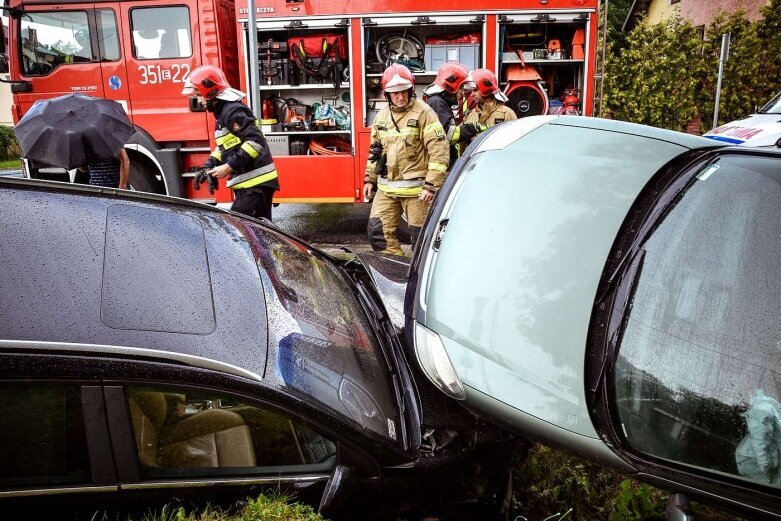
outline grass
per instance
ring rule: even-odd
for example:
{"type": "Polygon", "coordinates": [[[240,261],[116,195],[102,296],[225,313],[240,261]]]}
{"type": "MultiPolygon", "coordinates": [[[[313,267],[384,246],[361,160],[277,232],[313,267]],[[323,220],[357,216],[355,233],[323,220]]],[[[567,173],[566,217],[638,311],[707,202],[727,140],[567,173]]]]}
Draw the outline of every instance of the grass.
{"type": "MultiPolygon", "coordinates": [[[[151,512],[135,518],[127,518],[127,521],[327,521],[317,513],[310,506],[292,502],[289,497],[279,494],[268,495],[262,494],[256,499],[250,499],[245,506],[238,511],[234,508],[229,511],[216,507],[208,507],[198,510],[187,511],[184,507],[166,506],[159,512],[151,512]]],[[[99,521],[99,517],[94,518],[99,521]]]]}
{"type": "Polygon", "coordinates": [[[10,170],[21,169],[21,160],[17,158],[16,159],[0,160],[0,170],[10,170]]]}
{"type": "MultiPolygon", "coordinates": [[[[542,445],[533,445],[528,453],[519,453],[513,465],[514,485],[514,519],[518,521],[539,521],[548,519],[554,521],[600,520],[611,521],[629,521],[652,520],[664,521],[668,492],[634,481],[607,469],[542,445]]],[[[739,517],[705,505],[693,503],[692,507],[698,520],[717,521],[740,521],[739,517]]]]}

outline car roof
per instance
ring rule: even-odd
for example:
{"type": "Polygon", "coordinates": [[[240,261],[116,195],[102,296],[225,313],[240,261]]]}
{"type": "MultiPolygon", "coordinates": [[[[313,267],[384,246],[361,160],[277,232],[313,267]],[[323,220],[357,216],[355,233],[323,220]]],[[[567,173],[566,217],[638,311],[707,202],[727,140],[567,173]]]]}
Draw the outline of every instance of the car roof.
{"type": "Polygon", "coordinates": [[[73,350],[166,358],[224,370],[245,377],[263,377],[267,357],[268,331],[263,288],[253,255],[240,232],[224,217],[229,214],[206,206],[159,196],[54,183],[0,179],[0,235],[4,236],[0,259],[0,338],[5,346],[15,345],[33,349],[67,349],[73,343],[73,350]]]}

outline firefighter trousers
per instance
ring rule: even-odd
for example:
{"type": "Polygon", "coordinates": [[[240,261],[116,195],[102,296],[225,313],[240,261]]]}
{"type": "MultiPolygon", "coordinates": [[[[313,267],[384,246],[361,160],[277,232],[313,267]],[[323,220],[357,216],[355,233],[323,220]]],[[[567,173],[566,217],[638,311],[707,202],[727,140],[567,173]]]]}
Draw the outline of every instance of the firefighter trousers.
{"type": "Polygon", "coordinates": [[[235,199],[230,210],[256,218],[265,218],[271,221],[272,215],[272,202],[275,189],[266,187],[250,187],[252,188],[238,189],[235,190],[235,199]]]}
{"type": "Polygon", "coordinates": [[[373,250],[394,255],[404,255],[397,234],[402,214],[405,214],[410,230],[412,244],[414,248],[429,207],[429,203],[424,202],[416,197],[405,197],[389,196],[382,191],[378,190],[373,201],[367,228],[368,237],[373,250]]]}

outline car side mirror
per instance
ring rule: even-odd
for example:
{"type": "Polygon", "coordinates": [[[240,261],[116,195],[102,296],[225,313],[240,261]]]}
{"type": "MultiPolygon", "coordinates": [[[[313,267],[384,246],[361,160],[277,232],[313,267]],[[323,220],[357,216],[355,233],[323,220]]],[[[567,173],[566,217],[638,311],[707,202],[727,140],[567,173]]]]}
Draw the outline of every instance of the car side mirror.
{"type": "Polygon", "coordinates": [[[325,487],[318,511],[323,517],[331,517],[333,513],[337,511],[344,501],[348,498],[355,487],[357,474],[354,467],[338,464],[334,469],[325,487]]]}

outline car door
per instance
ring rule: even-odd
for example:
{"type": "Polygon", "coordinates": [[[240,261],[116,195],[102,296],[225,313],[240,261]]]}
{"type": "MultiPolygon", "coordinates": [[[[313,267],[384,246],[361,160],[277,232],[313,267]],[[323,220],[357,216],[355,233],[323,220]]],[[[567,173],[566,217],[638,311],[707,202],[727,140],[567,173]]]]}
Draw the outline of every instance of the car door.
{"type": "Polygon", "coordinates": [[[101,66],[101,82],[103,86],[103,97],[116,101],[121,104],[132,120],[132,101],[130,95],[127,72],[125,61],[125,56],[129,51],[122,40],[122,36],[127,30],[122,19],[119,4],[113,3],[100,3],[95,5],[96,30],[98,37],[98,50],[101,66]]]}
{"type": "Polygon", "coordinates": [[[711,155],[681,173],[658,184],[669,188],[660,194],[648,191],[639,197],[636,207],[647,217],[623,228],[619,241],[627,246],[627,262],[608,265],[620,274],[612,282],[603,284],[597,318],[608,326],[594,338],[594,345],[603,346],[604,354],[587,367],[587,374],[599,374],[598,365],[609,367],[594,398],[599,402],[597,423],[624,456],[648,476],[668,488],[690,488],[729,509],[738,510],[751,519],[781,517],[781,346],[781,244],[777,237],[781,213],[781,154],[768,151],[731,149],[711,155]]]}
{"type": "Polygon", "coordinates": [[[159,4],[151,5],[146,2],[125,2],[121,3],[124,46],[123,61],[127,71],[134,124],[148,131],[157,142],[195,140],[202,139],[207,131],[207,113],[190,111],[187,99],[181,95],[183,84],[190,71],[201,64],[200,23],[196,0],[189,0],[169,5],[159,4]]]}
{"type": "MultiPolygon", "coordinates": [[[[89,514],[102,509],[113,509],[118,490],[105,420],[100,386],[93,381],[73,379],[37,377],[34,373],[23,377],[24,370],[11,357],[3,357],[3,362],[15,370],[5,372],[0,381],[0,465],[3,470],[0,480],[0,503],[4,512],[34,511],[38,513],[67,511],[89,514]]],[[[28,355],[23,365],[35,358],[28,355]]]]}
{"type": "Polygon", "coordinates": [[[196,385],[175,385],[163,382],[114,383],[106,384],[105,393],[110,429],[114,445],[123,504],[128,511],[136,506],[155,507],[170,502],[172,497],[201,504],[227,504],[267,490],[295,490],[299,500],[317,504],[329,479],[337,464],[337,444],[300,416],[263,402],[228,392],[196,385]]]}
{"type": "Polygon", "coordinates": [[[26,8],[19,18],[14,20],[19,29],[16,33],[20,39],[21,56],[20,79],[30,81],[27,92],[20,88],[17,94],[22,111],[26,112],[36,100],[50,98],[75,92],[79,92],[99,97],[104,96],[99,50],[99,39],[96,29],[93,4],[83,4],[63,10],[54,10],[33,6],[26,8]]]}

